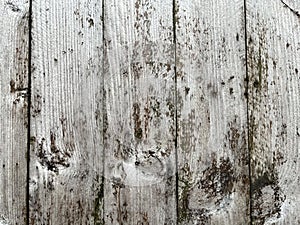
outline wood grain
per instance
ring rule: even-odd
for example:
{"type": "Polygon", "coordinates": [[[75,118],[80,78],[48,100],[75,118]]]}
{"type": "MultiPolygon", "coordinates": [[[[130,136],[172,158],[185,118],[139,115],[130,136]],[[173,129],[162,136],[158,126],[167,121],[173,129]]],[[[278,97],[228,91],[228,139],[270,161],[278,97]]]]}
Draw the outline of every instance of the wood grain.
{"type": "Polygon", "coordinates": [[[120,225],[163,224],[170,225],[176,223],[175,145],[175,95],[174,50],[173,39],[172,0],[163,1],[155,0],[150,1],[140,0],[113,0],[105,2],[104,8],[105,38],[105,111],[106,115],[105,126],[105,186],[104,190],[105,212],[105,224],[120,225]]]}
{"type": "Polygon", "coordinates": [[[153,225],[232,224],[300,224],[300,174],[299,146],[300,128],[299,72],[300,68],[300,4],[293,0],[262,1],[248,0],[191,1],[177,0],[115,0],[33,1],[31,79],[28,79],[29,45],[29,1],[0,1],[0,30],[0,157],[0,224],[26,224],[27,205],[29,209],[29,224],[153,225]],[[28,128],[30,118],[30,179],[26,181],[28,128]],[[31,111],[28,115],[28,89],[31,85],[31,111]],[[29,199],[26,199],[26,184],[29,184],[29,199]]]}
{"type": "Polygon", "coordinates": [[[299,79],[300,57],[300,17],[299,12],[300,4],[293,0],[279,1],[264,1],[247,0],[247,45],[249,88],[249,122],[250,132],[249,139],[251,155],[252,185],[252,214],[253,224],[300,224],[299,210],[300,206],[300,178],[299,143],[300,111],[299,89],[300,83],[299,79]]]}
{"type": "Polygon", "coordinates": [[[247,138],[247,103],[245,94],[246,88],[245,46],[244,6],[243,1],[202,1],[194,0],[190,1],[176,0],[176,58],[178,94],[177,98],[178,116],[178,145],[179,207],[178,223],[183,225],[194,224],[246,224],[250,223],[249,210],[249,180],[247,138]]]}
{"type": "Polygon", "coordinates": [[[103,224],[103,187],[102,183],[103,177],[103,152],[102,97],[103,91],[102,55],[103,50],[102,13],[102,1],[95,0],[73,1],[49,1],[35,0],[33,4],[32,57],[32,87],[31,128],[30,199],[30,224],[48,224],[61,225],[70,224],[103,224]]]}
{"type": "Polygon", "coordinates": [[[29,38],[28,29],[28,17],[29,5],[27,1],[19,0],[21,1],[0,1],[0,16],[1,14],[0,27],[1,32],[0,39],[0,92],[1,96],[0,101],[0,224],[25,224],[26,218],[26,175],[27,161],[26,157],[27,153],[27,121],[28,103],[27,99],[28,83],[28,42],[29,38]]]}

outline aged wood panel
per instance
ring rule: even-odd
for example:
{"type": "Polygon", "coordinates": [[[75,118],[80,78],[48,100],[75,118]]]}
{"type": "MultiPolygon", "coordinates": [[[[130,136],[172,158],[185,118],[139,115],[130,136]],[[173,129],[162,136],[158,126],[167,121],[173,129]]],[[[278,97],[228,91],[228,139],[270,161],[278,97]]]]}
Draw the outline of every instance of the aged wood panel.
{"type": "Polygon", "coordinates": [[[29,36],[28,31],[29,5],[27,1],[3,1],[0,1],[0,13],[1,17],[0,24],[1,35],[0,36],[0,92],[1,96],[0,101],[0,192],[0,224],[25,224],[26,218],[26,201],[27,151],[27,121],[28,103],[27,99],[28,83],[28,44],[29,36]]]}
{"type": "Polygon", "coordinates": [[[263,1],[247,0],[247,45],[249,88],[249,118],[250,130],[249,141],[251,154],[252,206],[252,216],[253,224],[300,224],[299,210],[300,206],[300,168],[299,151],[300,103],[299,96],[300,40],[299,36],[300,30],[300,6],[299,2],[291,0],[279,1],[263,1]]]}
{"type": "Polygon", "coordinates": [[[102,2],[98,0],[70,1],[47,1],[37,0],[33,2],[32,57],[32,90],[31,123],[30,204],[29,224],[103,224],[103,190],[102,179],[103,163],[102,100],[103,80],[102,65],[103,61],[102,2]]]}
{"type": "Polygon", "coordinates": [[[250,219],[249,212],[249,173],[247,145],[247,103],[245,94],[246,88],[245,45],[244,6],[243,1],[202,1],[194,0],[188,1],[176,0],[176,58],[178,94],[177,98],[178,132],[178,146],[179,208],[178,220],[179,224],[248,224],[250,219]]]}
{"type": "Polygon", "coordinates": [[[172,8],[172,1],[147,0],[112,0],[105,2],[104,10],[105,38],[105,111],[106,115],[105,126],[105,183],[104,187],[105,217],[105,224],[119,225],[163,224],[170,225],[176,223],[175,144],[175,86],[172,8]]]}

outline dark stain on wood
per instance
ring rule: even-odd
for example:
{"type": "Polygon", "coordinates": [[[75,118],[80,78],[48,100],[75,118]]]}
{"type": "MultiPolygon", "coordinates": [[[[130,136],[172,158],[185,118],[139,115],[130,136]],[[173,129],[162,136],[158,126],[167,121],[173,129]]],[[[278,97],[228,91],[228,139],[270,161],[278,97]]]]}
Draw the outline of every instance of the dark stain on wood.
{"type": "Polygon", "coordinates": [[[28,54],[27,50],[28,46],[28,13],[26,13],[22,16],[21,16],[18,22],[17,27],[17,40],[18,38],[17,44],[18,44],[15,50],[14,63],[14,65],[16,73],[14,77],[10,80],[10,92],[12,93],[23,92],[27,92],[28,84],[27,86],[28,78],[28,73],[27,75],[28,67],[28,54]]]}
{"type": "Polygon", "coordinates": [[[150,101],[148,97],[144,107],[144,134],[146,139],[148,137],[149,127],[152,117],[150,113],[151,113],[150,108],[150,104],[149,100],[150,101]]]}
{"type": "Polygon", "coordinates": [[[5,6],[9,7],[10,10],[14,12],[20,12],[21,10],[17,5],[10,1],[7,1],[5,4],[5,6]]]}
{"type": "Polygon", "coordinates": [[[235,181],[233,166],[229,158],[220,158],[218,163],[216,158],[212,156],[212,163],[210,167],[203,171],[203,178],[199,181],[198,186],[200,188],[204,190],[207,196],[207,198],[216,200],[215,204],[219,204],[224,197],[229,195],[232,193],[233,185],[235,181]]]}
{"type": "MultiPolygon", "coordinates": [[[[116,144],[117,148],[114,155],[117,159],[122,159],[126,160],[133,156],[134,155],[136,151],[128,145],[126,143],[124,144],[120,139],[116,139],[114,140],[118,143],[116,144]]],[[[129,141],[128,139],[127,141],[129,141]]]]}
{"type": "Polygon", "coordinates": [[[264,174],[260,176],[252,183],[252,188],[253,192],[256,192],[260,190],[266,186],[270,185],[274,185],[276,180],[274,176],[265,172],[266,173],[262,173],[264,174]]]}
{"type": "Polygon", "coordinates": [[[178,222],[179,224],[188,220],[189,220],[190,216],[189,217],[190,211],[189,206],[190,192],[192,188],[191,178],[192,174],[189,166],[187,162],[181,169],[179,180],[179,184],[181,193],[179,196],[178,209],[178,222]]]}
{"type": "Polygon", "coordinates": [[[125,187],[124,183],[123,183],[121,178],[115,178],[114,176],[112,183],[112,187],[114,191],[113,194],[115,198],[116,201],[115,201],[117,205],[116,204],[117,210],[115,213],[117,214],[117,221],[120,225],[124,225],[127,220],[128,216],[128,213],[126,209],[127,203],[121,200],[121,193],[125,187]]]}
{"type": "Polygon", "coordinates": [[[94,218],[94,225],[104,225],[104,219],[102,214],[101,214],[103,206],[104,190],[104,177],[97,174],[94,180],[93,185],[93,193],[95,193],[94,205],[94,209],[93,210],[92,215],[94,218]]]}
{"type": "MultiPolygon", "coordinates": [[[[225,149],[229,144],[229,147],[233,154],[235,159],[237,160],[237,164],[238,165],[234,164],[239,167],[243,167],[248,166],[249,161],[248,148],[248,136],[247,138],[248,132],[248,128],[244,126],[241,128],[239,123],[238,122],[238,117],[236,116],[232,121],[228,122],[228,126],[227,124],[228,130],[224,141],[225,149]]],[[[239,174],[236,176],[248,176],[248,172],[244,174],[239,174]]],[[[249,188],[245,182],[245,192],[247,188],[249,188]]]]}
{"type": "Polygon", "coordinates": [[[134,128],[134,136],[139,140],[143,138],[143,131],[141,127],[142,122],[141,121],[140,111],[140,107],[138,103],[135,103],[133,106],[133,112],[134,128]]]}
{"type": "Polygon", "coordinates": [[[42,103],[43,105],[44,101],[41,95],[37,93],[32,96],[31,107],[31,115],[33,118],[37,116],[41,113],[42,107],[42,103]]]}
{"type": "Polygon", "coordinates": [[[47,168],[47,170],[51,171],[58,175],[59,173],[60,167],[64,168],[68,168],[70,166],[69,159],[70,159],[72,155],[72,151],[71,149],[67,149],[64,151],[57,146],[56,141],[56,137],[54,133],[55,132],[50,131],[50,151],[47,150],[46,139],[44,138],[40,139],[37,146],[36,153],[37,156],[41,165],[47,168]]]}
{"type": "Polygon", "coordinates": [[[13,93],[25,91],[27,91],[27,88],[25,87],[26,88],[22,87],[16,87],[16,82],[13,80],[11,80],[10,83],[10,92],[13,93]]]}
{"type": "MultiPolygon", "coordinates": [[[[143,68],[141,64],[142,63],[137,62],[136,63],[132,63],[132,68],[134,79],[136,79],[136,80],[140,78],[142,74],[143,68]]],[[[127,72],[126,72],[127,74],[129,73],[127,72]]]]}
{"type": "Polygon", "coordinates": [[[265,172],[255,180],[252,184],[252,192],[253,190],[252,200],[255,199],[252,204],[253,204],[253,222],[256,224],[264,224],[270,218],[280,218],[281,214],[281,207],[286,197],[282,192],[278,184],[278,175],[274,169],[268,169],[269,172],[265,172]]]}
{"type": "Polygon", "coordinates": [[[189,87],[185,87],[185,96],[186,98],[189,93],[190,89],[189,87]]]}
{"type": "Polygon", "coordinates": [[[91,18],[87,18],[87,20],[89,24],[89,28],[93,27],[94,25],[94,20],[91,18]]]}
{"type": "Polygon", "coordinates": [[[150,4],[141,0],[136,0],[135,5],[135,11],[136,19],[135,17],[134,27],[139,34],[141,34],[146,42],[150,41],[149,38],[151,36],[150,34],[151,28],[150,30],[151,25],[151,21],[150,17],[155,10],[155,9],[153,6],[153,4],[150,4]]]}

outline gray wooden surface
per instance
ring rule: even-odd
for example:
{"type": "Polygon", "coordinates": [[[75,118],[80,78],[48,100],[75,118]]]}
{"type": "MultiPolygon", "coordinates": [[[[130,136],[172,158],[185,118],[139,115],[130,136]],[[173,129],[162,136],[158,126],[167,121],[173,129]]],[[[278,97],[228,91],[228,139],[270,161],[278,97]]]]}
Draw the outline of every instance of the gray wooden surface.
{"type": "Polygon", "coordinates": [[[282,1],[257,1],[253,0],[247,2],[247,41],[248,45],[247,54],[248,58],[249,94],[249,150],[251,155],[252,205],[252,218],[254,224],[300,224],[299,210],[300,206],[300,163],[299,159],[300,113],[299,89],[300,85],[299,75],[300,57],[300,16],[299,12],[300,8],[299,2],[290,0],[282,1]]]}
{"type": "Polygon", "coordinates": [[[105,126],[104,133],[105,170],[104,199],[105,224],[161,224],[170,225],[176,223],[176,186],[175,171],[176,167],[175,156],[175,75],[174,68],[175,62],[172,15],[172,0],[162,1],[158,0],[148,1],[125,1],[113,0],[104,2],[104,23],[105,53],[104,76],[105,126]]]}
{"type": "Polygon", "coordinates": [[[29,224],[101,224],[103,220],[103,186],[102,181],[103,147],[102,102],[103,78],[102,67],[103,51],[102,38],[103,34],[102,27],[102,2],[97,0],[75,1],[54,1],[46,2],[42,0],[33,1],[32,48],[32,74],[30,152],[30,196],[29,207],[30,211],[29,224]]]}
{"type": "Polygon", "coordinates": [[[176,5],[177,59],[176,64],[177,70],[178,146],[179,207],[178,220],[182,225],[193,224],[247,224],[249,220],[249,193],[247,135],[247,101],[245,95],[245,80],[246,76],[244,30],[244,6],[242,1],[201,1],[195,0],[189,1],[177,0],[176,5]]]}
{"type": "Polygon", "coordinates": [[[28,14],[29,4],[24,0],[14,2],[0,1],[0,13],[1,17],[0,22],[0,94],[1,94],[0,101],[0,224],[25,224],[26,220],[26,203],[27,151],[27,125],[28,119],[27,115],[28,109],[28,103],[27,99],[28,89],[28,42],[29,38],[28,21],[28,14]]]}
{"type": "Polygon", "coordinates": [[[28,224],[45,225],[85,224],[110,225],[274,224],[300,224],[300,161],[299,157],[300,115],[299,86],[300,54],[300,4],[295,0],[262,1],[248,0],[189,1],[181,0],[102,0],[46,1],[0,0],[0,128],[0,225],[28,224]]]}

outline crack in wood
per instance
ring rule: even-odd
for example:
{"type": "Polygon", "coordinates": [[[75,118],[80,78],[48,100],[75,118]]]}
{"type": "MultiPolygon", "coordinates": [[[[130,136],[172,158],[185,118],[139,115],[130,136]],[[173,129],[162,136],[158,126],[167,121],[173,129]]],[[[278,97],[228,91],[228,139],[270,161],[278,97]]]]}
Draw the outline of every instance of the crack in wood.
{"type": "Polygon", "coordinates": [[[300,19],[300,13],[294,9],[292,8],[286,3],[282,0],[281,1],[284,5],[286,7],[292,12],[300,19]]]}

